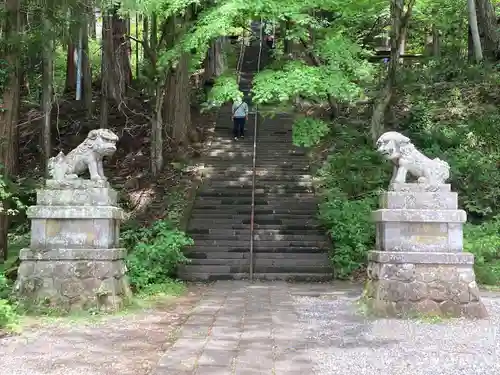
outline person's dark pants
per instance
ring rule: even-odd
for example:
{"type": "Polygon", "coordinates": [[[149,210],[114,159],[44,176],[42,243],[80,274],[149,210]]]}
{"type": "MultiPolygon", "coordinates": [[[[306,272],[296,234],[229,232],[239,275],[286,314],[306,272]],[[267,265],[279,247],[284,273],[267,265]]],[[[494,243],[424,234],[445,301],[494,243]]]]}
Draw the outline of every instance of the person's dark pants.
{"type": "Polygon", "coordinates": [[[244,130],[246,119],[245,117],[234,117],[233,120],[233,133],[234,137],[243,137],[244,135],[244,130]]]}

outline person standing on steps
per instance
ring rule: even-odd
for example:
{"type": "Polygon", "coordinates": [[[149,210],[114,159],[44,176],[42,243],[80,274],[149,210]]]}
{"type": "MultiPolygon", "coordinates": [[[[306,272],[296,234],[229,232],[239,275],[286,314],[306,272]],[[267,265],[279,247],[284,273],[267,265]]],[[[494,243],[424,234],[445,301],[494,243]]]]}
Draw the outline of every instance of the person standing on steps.
{"type": "Polygon", "coordinates": [[[246,120],[248,120],[248,115],[249,109],[247,103],[240,98],[236,98],[232,106],[233,133],[234,139],[236,140],[239,138],[244,138],[244,131],[246,120]]]}

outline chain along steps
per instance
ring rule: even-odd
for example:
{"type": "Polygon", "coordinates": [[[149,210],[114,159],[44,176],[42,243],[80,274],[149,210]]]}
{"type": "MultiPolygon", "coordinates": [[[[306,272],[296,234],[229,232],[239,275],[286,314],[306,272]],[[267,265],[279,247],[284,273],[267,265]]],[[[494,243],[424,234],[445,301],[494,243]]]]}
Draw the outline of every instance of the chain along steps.
{"type": "MultiPolygon", "coordinates": [[[[327,281],[332,277],[328,256],[330,245],[329,240],[314,219],[317,211],[317,203],[312,190],[312,180],[305,151],[292,145],[292,122],[287,115],[279,115],[271,119],[260,118],[257,133],[255,197],[253,244],[253,275],[255,279],[310,281],[327,281]]],[[[179,275],[183,280],[206,281],[225,279],[245,279],[249,277],[250,263],[253,145],[255,115],[251,109],[244,139],[232,140],[231,110],[229,106],[221,109],[210,148],[203,158],[204,170],[204,180],[193,206],[188,231],[196,244],[186,250],[186,255],[191,259],[190,263],[179,268],[179,275]]],[[[242,77],[239,88],[246,94],[246,102],[251,104],[251,98],[247,95],[251,88],[253,74],[257,70],[259,47],[254,44],[247,48],[242,66],[242,77]]],[[[260,60],[265,63],[267,55],[264,50],[260,60]]]]}

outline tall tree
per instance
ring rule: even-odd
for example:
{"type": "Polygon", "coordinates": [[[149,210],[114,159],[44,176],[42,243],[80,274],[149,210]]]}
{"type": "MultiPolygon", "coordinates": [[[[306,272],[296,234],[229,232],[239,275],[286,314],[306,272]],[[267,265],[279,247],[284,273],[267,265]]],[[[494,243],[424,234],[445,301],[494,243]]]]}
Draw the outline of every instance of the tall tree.
{"type": "Polygon", "coordinates": [[[471,35],[472,44],[474,55],[476,62],[479,62],[483,60],[483,55],[480,37],[477,19],[475,0],[467,0],[469,21],[469,27],[471,35]]]}
{"type": "Polygon", "coordinates": [[[54,48],[51,19],[47,5],[46,5],[44,18],[43,21],[43,28],[46,41],[42,47],[43,49],[42,57],[43,55],[42,82],[42,110],[43,114],[42,129],[42,163],[44,171],[47,176],[47,163],[48,159],[51,155],[51,121],[53,85],[53,60],[54,48]]]}
{"type": "MultiPolygon", "coordinates": [[[[7,178],[14,172],[15,158],[15,149],[14,144],[18,142],[15,138],[16,133],[15,129],[17,125],[19,113],[20,77],[20,52],[19,48],[20,26],[20,2],[17,0],[6,0],[4,20],[2,27],[4,43],[3,44],[4,48],[1,52],[3,59],[6,63],[7,74],[6,81],[1,83],[2,110],[0,112],[0,163],[3,168],[0,173],[7,178]]],[[[7,238],[9,219],[4,211],[0,213],[0,262],[7,258],[7,254],[8,240],[7,238]]],[[[0,202],[2,205],[6,202],[0,202]]]]}
{"type": "Polygon", "coordinates": [[[408,26],[415,0],[391,0],[391,18],[392,22],[391,26],[390,43],[391,49],[389,65],[384,85],[378,97],[375,102],[371,122],[371,133],[374,143],[383,132],[385,115],[392,98],[401,51],[403,38],[405,38],[408,26]]]}
{"type": "Polygon", "coordinates": [[[491,61],[497,61],[499,58],[499,48],[500,38],[498,28],[496,13],[491,0],[475,0],[475,4],[477,17],[477,23],[479,35],[482,35],[482,49],[484,57],[491,61]]]}

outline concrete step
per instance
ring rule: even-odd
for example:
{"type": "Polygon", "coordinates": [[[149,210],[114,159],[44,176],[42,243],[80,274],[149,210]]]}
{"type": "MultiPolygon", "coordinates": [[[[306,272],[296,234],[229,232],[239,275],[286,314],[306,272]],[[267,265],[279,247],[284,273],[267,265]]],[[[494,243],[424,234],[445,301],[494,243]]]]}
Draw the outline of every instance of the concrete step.
{"type": "MultiPolygon", "coordinates": [[[[250,179],[241,181],[229,180],[218,181],[210,180],[205,180],[204,184],[204,188],[215,189],[223,189],[221,188],[230,189],[246,188],[252,186],[252,182],[251,177],[250,179]]],[[[283,182],[277,181],[265,181],[261,178],[256,180],[255,188],[260,188],[283,187],[287,188],[298,187],[312,187],[313,185],[312,180],[300,181],[287,181],[283,182]]]]}

